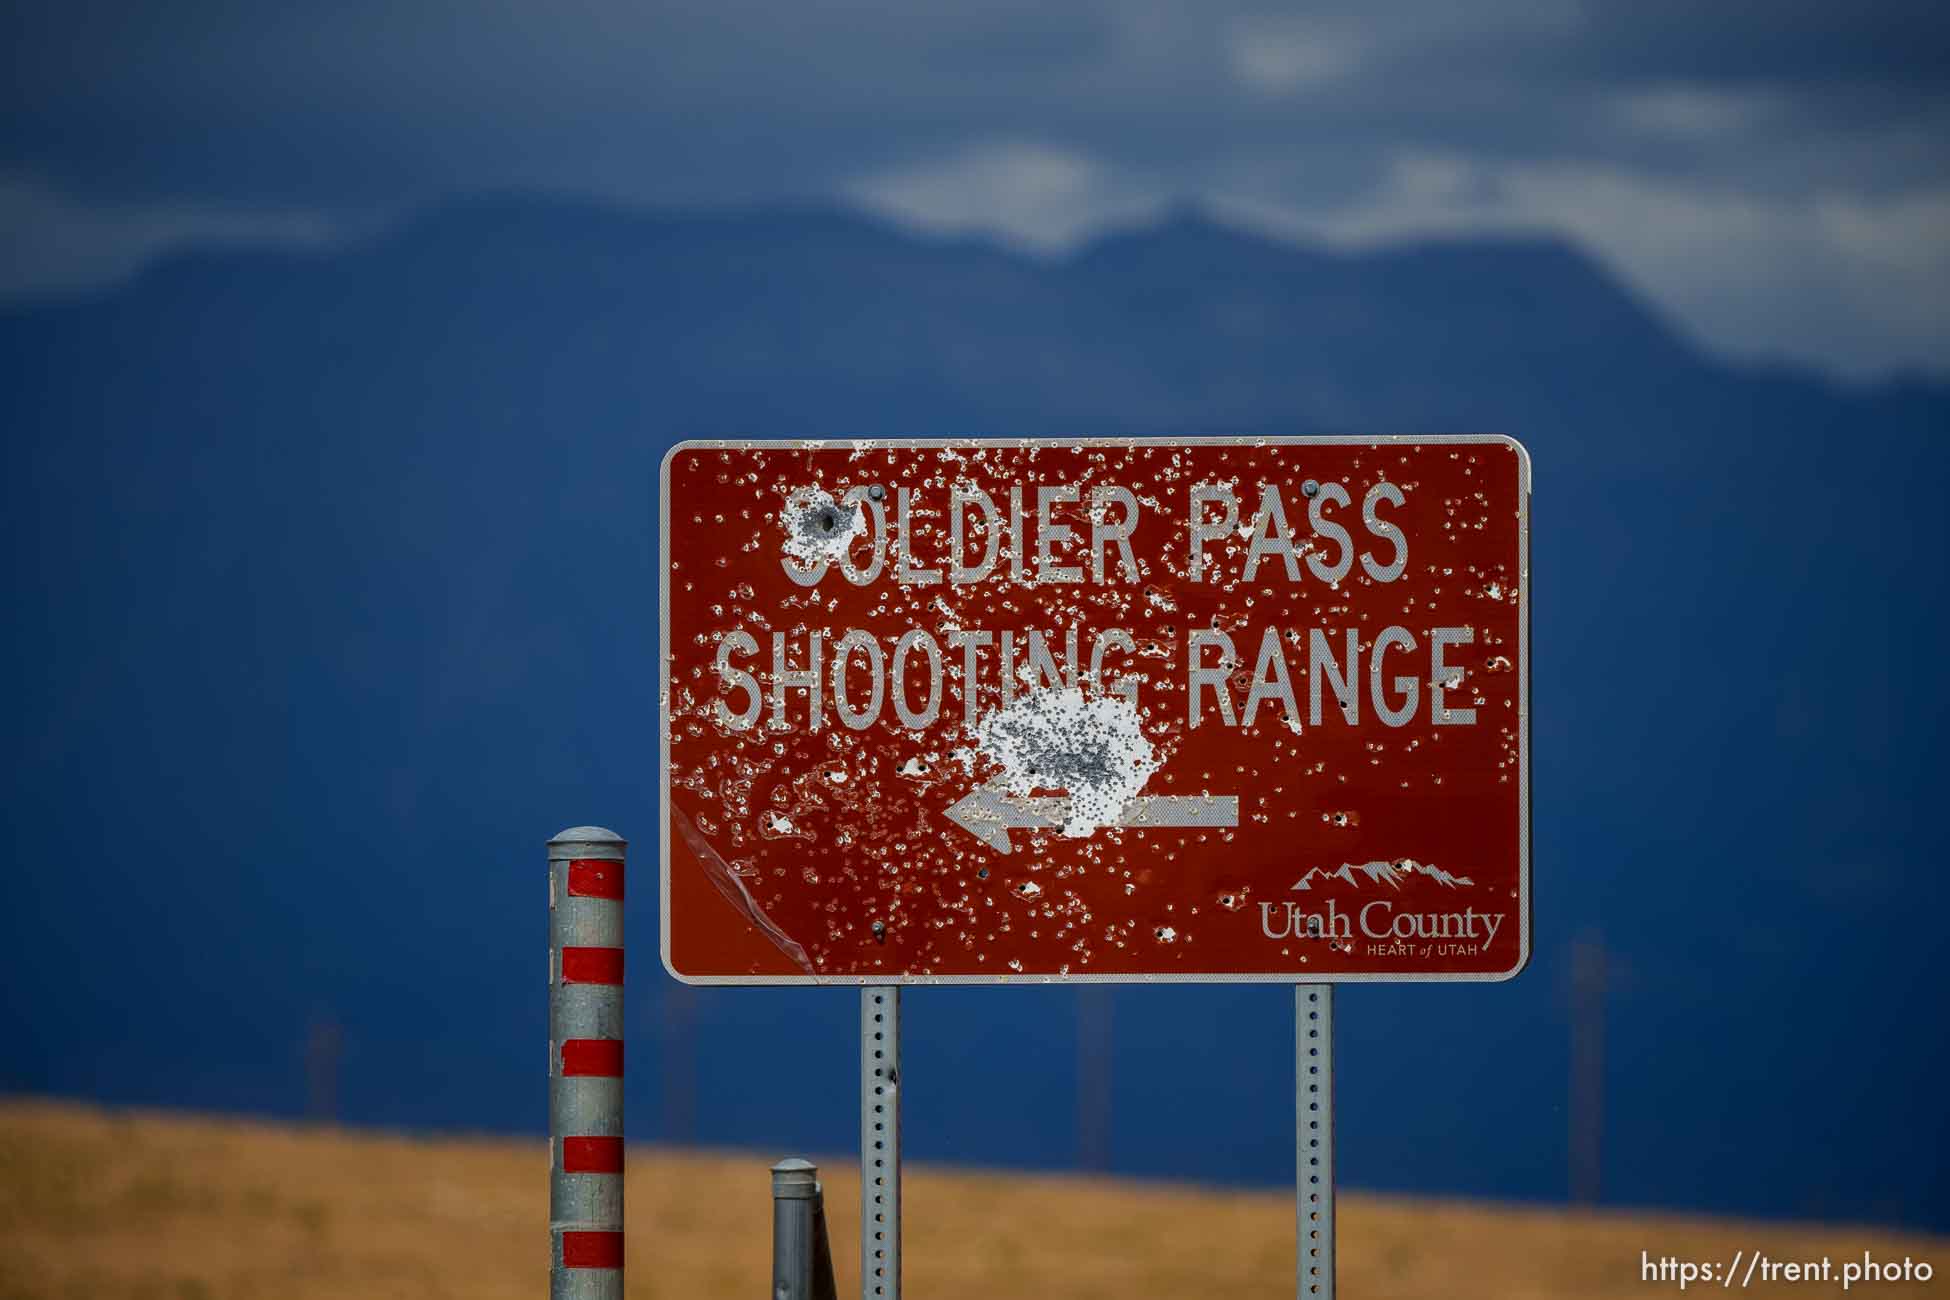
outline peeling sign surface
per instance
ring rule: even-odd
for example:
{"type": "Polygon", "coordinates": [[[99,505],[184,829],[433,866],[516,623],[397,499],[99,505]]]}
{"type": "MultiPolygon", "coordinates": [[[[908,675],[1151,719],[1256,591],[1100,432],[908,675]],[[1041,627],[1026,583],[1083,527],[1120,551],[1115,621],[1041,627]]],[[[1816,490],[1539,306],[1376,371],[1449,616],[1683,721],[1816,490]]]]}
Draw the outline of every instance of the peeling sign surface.
{"type": "Polygon", "coordinates": [[[699,982],[1138,980],[1497,979],[1516,973],[1528,956],[1528,457],[1509,438],[1024,440],[684,443],[665,459],[662,488],[663,947],[672,973],[699,982]]]}

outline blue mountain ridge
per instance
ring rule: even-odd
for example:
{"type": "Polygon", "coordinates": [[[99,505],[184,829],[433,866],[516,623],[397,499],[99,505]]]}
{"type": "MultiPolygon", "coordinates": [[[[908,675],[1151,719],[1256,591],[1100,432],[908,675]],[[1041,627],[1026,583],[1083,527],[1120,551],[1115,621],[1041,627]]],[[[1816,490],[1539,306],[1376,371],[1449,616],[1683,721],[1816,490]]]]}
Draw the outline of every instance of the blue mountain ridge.
{"type": "MultiPolygon", "coordinates": [[[[1707,356],[1580,250],[1548,239],[1441,241],[1346,255],[1254,237],[1188,209],[1048,261],[817,208],[676,215],[506,195],[451,202],[374,239],[330,251],[183,253],[98,298],[0,312],[9,681],[0,1089],[281,1114],[302,1108],[306,1024],[324,1015],[345,1025],[344,1115],[357,1123],[538,1132],[544,1123],[543,839],[564,825],[597,821],[635,838],[629,1099],[634,1133],[761,1148],[843,1151],[853,1144],[854,999],[846,990],[678,990],[655,965],[656,461],[678,437],[1506,431],[1524,440],[1537,466],[1533,551],[1536,960],[1511,985],[1351,987],[1341,998],[1341,1175],[1355,1186],[1543,1200],[1565,1191],[1569,943],[1600,933],[1614,965],[1606,1031],[1606,1200],[1950,1227],[1944,1109],[1943,848],[1932,817],[1944,779],[1941,672],[1950,390],[1920,379],[1867,387],[1707,356]]],[[[1291,1003],[1278,988],[1121,987],[1115,1005],[1113,1169],[1223,1182],[1276,1183],[1292,1176],[1291,1003]]],[[[1020,987],[909,992],[908,1149],[916,1158],[1059,1168],[1075,1160],[1075,992],[1020,987]]]]}

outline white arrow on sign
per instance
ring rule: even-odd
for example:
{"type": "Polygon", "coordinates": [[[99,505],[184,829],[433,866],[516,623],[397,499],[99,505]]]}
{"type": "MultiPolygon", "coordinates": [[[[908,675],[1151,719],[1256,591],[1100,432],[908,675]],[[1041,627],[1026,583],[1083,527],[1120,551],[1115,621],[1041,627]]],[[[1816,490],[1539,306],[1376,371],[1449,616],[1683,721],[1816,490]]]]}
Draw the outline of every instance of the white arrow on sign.
{"type": "MultiPolygon", "coordinates": [[[[949,819],[998,852],[1010,853],[1009,829],[1055,829],[1067,822],[1072,802],[1068,796],[1015,796],[993,787],[979,787],[945,810],[949,819]]],[[[1127,827],[1175,827],[1220,828],[1237,826],[1238,804],[1237,796],[1136,796],[1127,801],[1112,824],[1127,827]]]]}

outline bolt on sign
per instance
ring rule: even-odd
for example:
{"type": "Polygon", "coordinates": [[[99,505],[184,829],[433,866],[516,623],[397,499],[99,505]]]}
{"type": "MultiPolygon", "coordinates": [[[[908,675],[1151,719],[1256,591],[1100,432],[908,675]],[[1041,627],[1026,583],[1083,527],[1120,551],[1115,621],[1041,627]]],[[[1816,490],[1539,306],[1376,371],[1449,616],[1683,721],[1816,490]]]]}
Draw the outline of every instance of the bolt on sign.
{"type": "Polygon", "coordinates": [[[662,465],[663,957],[673,976],[692,982],[1330,981],[1507,979],[1529,956],[1527,453],[1502,436],[683,443],[662,465]]]}

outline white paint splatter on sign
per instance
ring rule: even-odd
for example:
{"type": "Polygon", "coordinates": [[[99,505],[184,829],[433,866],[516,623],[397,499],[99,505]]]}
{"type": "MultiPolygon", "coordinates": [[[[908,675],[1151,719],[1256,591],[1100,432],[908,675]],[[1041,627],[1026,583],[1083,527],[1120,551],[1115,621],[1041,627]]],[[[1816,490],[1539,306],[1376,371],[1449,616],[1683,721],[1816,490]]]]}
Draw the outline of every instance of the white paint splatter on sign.
{"type": "Polygon", "coordinates": [[[1127,802],[1139,792],[1160,764],[1152,744],[1143,734],[1135,707],[1121,696],[1087,696],[1081,688],[1040,689],[986,715],[977,726],[978,749],[1002,768],[1001,785],[1014,796],[1059,792],[1071,796],[1062,833],[1080,838],[1117,821],[1127,802]]]}
{"type": "Polygon", "coordinates": [[[808,486],[794,489],[787,496],[779,519],[786,537],[784,553],[809,568],[842,561],[856,538],[867,533],[864,512],[856,501],[843,505],[822,487],[808,486]]]}

